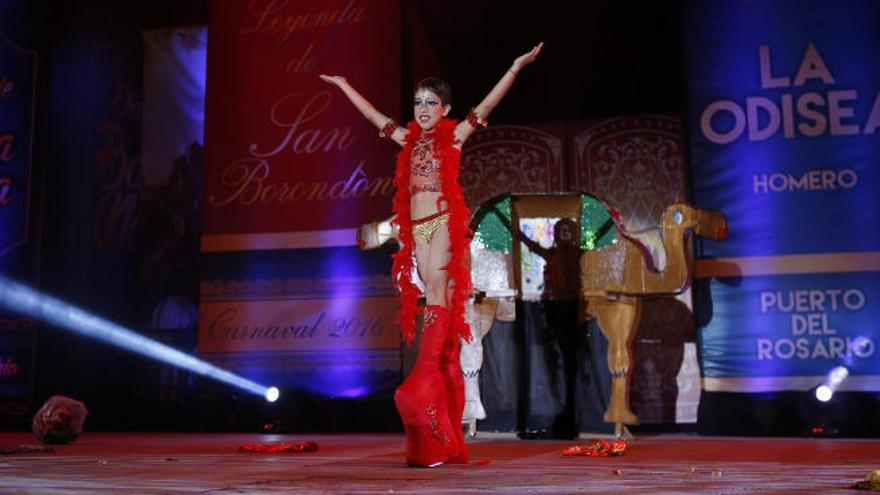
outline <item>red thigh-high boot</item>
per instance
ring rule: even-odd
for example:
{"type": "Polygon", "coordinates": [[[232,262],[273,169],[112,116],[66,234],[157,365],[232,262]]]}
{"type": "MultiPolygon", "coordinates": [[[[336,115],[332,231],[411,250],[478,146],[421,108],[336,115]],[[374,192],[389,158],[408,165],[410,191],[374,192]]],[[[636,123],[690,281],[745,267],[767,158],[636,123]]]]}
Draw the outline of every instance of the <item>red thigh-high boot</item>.
{"type": "Polygon", "coordinates": [[[395,394],[395,402],[405,428],[406,438],[406,460],[409,465],[414,466],[432,467],[447,462],[459,452],[449,420],[448,402],[445,383],[439,367],[440,358],[449,330],[449,314],[447,309],[441,306],[429,305],[425,308],[423,325],[416,362],[409,374],[395,394]]]}
{"type": "Polygon", "coordinates": [[[462,372],[460,354],[461,344],[457,332],[449,330],[440,360],[440,367],[445,383],[448,402],[449,420],[453,433],[453,438],[458,450],[458,454],[449,460],[453,463],[467,463],[469,459],[467,448],[464,441],[462,426],[462,418],[465,400],[464,393],[464,381],[462,372]]]}

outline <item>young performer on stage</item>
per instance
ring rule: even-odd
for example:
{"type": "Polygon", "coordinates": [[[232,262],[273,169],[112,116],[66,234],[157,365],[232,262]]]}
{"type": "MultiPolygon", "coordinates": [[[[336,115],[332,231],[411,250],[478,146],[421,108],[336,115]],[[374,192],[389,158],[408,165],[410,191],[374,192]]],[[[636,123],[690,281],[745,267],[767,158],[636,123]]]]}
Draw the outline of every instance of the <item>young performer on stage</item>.
{"type": "Polygon", "coordinates": [[[404,338],[409,344],[414,336],[419,291],[412,280],[414,254],[416,268],[425,288],[426,303],[418,353],[413,369],[395,394],[395,401],[406,431],[406,458],[409,465],[433,467],[448,462],[467,462],[468,456],[462,433],[461,420],[464,403],[464,387],[459,358],[460,338],[470,339],[470,331],[465,320],[464,303],[470,295],[471,285],[468,261],[470,234],[467,227],[470,215],[458,181],[461,147],[475,130],[486,126],[486,119],[507,92],[521,69],[536,59],[542,48],[543,42],[524,55],[519,56],[481,103],[469,111],[466,119],[460,123],[446,118],[451,108],[451,88],[446,82],[433,78],[424,79],[415,86],[413,104],[414,120],[404,127],[379,112],[341,76],[320,75],[323,80],[340,88],[356,108],[380,130],[380,136],[393,140],[404,148],[398,153],[395,179],[396,193],[393,203],[401,248],[394,256],[393,277],[401,294],[400,326],[404,338]]]}

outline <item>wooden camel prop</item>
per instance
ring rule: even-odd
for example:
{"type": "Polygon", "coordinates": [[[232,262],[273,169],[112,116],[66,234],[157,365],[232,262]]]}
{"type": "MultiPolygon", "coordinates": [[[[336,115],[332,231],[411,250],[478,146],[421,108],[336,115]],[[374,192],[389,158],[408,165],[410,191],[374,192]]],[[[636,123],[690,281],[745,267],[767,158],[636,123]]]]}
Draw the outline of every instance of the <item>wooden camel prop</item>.
{"type": "MultiPolygon", "coordinates": [[[[631,362],[631,343],[639,323],[642,297],[676,296],[688,288],[692,279],[691,247],[688,238],[690,233],[718,240],[725,238],[727,231],[726,219],[718,212],[698,209],[684,204],[675,204],[668,206],[661,218],[660,226],[667,262],[664,270],[658,270],[648,249],[635,237],[627,232],[621,221],[612,214],[615,226],[613,241],[584,251],[580,258],[581,297],[587,304],[587,311],[597,318],[602,332],[608,341],[608,365],[612,376],[611,399],[603,420],[615,424],[615,433],[621,437],[624,424],[637,424],[637,417],[629,408],[628,397],[631,362]]],[[[376,248],[397,237],[395,228],[388,219],[361,226],[358,233],[358,243],[363,250],[376,248]]],[[[484,308],[471,307],[469,318],[474,334],[474,351],[482,351],[478,344],[496,316],[497,298],[488,295],[480,304],[493,303],[484,308]]],[[[563,216],[559,209],[570,210],[573,197],[560,196],[531,198],[531,209],[537,208],[545,216],[563,216]]],[[[481,352],[470,352],[479,357],[469,366],[464,362],[469,401],[478,412],[482,410],[476,376],[482,361],[481,352]]],[[[485,253],[500,258],[508,268],[508,274],[494,284],[513,289],[517,284],[513,282],[518,267],[511,260],[516,256],[500,253],[485,253]]],[[[475,287],[496,296],[506,291],[481,287],[475,275],[475,287]]],[[[510,204],[506,208],[507,219],[502,221],[510,232],[510,204]]],[[[482,411],[474,418],[486,417],[482,411]]],[[[468,353],[463,346],[463,358],[468,353]]],[[[519,215],[514,212],[514,223],[519,215]]],[[[471,431],[476,423],[471,421],[471,431]]],[[[587,196],[581,194],[579,201],[587,196]]]]}
{"type": "Polygon", "coordinates": [[[631,362],[631,343],[639,324],[642,298],[653,296],[674,296],[682,293],[691,285],[693,264],[688,237],[690,233],[717,240],[725,239],[727,232],[726,218],[719,212],[698,209],[685,204],[673,204],[667,207],[661,218],[660,228],[667,261],[664,270],[657,269],[647,248],[637,239],[625,231],[619,221],[615,242],[601,249],[584,252],[580,259],[581,295],[587,305],[587,311],[598,319],[599,328],[608,341],[608,364],[612,377],[610,404],[604,415],[604,421],[615,423],[615,433],[622,437],[624,424],[637,424],[637,416],[630,410],[628,397],[631,362]]]}

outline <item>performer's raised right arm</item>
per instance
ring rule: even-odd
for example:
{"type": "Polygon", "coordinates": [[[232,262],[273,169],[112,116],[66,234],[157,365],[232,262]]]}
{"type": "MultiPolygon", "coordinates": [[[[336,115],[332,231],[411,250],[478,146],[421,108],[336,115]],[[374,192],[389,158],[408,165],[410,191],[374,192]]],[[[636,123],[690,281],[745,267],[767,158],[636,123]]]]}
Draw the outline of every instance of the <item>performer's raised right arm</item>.
{"type": "Polygon", "coordinates": [[[401,146],[405,144],[404,139],[408,131],[405,127],[401,127],[392,119],[379,112],[375,107],[351,86],[343,76],[332,76],[323,74],[319,76],[322,80],[339,88],[362,115],[380,130],[380,135],[393,140],[401,146]]]}
{"type": "Polygon", "coordinates": [[[541,244],[535,241],[528,237],[525,233],[518,229],[519,231],[519,237],[522,242],[527,246],[530,251],[537,254],[548,261],[551,254],[551,250],[543,247],[541,244]]]}

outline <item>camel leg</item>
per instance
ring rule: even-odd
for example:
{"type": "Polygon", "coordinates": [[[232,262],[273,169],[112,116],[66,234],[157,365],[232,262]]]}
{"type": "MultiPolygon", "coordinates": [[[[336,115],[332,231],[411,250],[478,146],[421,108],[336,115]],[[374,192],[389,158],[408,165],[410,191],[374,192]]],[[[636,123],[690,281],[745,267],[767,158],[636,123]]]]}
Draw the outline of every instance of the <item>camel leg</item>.
{"type": "Polygon", "coordinates": [[[479,372],[481,368],[483,359],[483,351],[482,340],[489,330],[494,320],[498,304],[498,299],[484,299],[478,303],[472,300],[467,306],[467,316],[471,331],[471,342],[462,342],[460,356],[465,388],[465,403],[462,420],[464,424],[468,424],[468,433],[471,437],[476,435],[476,421],[487,416],[481,401],[479,386],[479,372]]]}
{"type": "Polygon", "coordinates": [[[612,376],[611,387],[611,394],[609,406],[604,416],[604,421],[615,423],[615,430],[618,435],[622,434],[622,424],[636,424],[638,420],[635,414],[629,408],[628,399],[630,371],[631,366],[630,345],[633,336],[638,325],[641,305],[638,298],[624,296],[617,300],[598,298],[590,300],[591,311],[596,315],[601,331],[608,341],[608,365],[612,376]]]}

